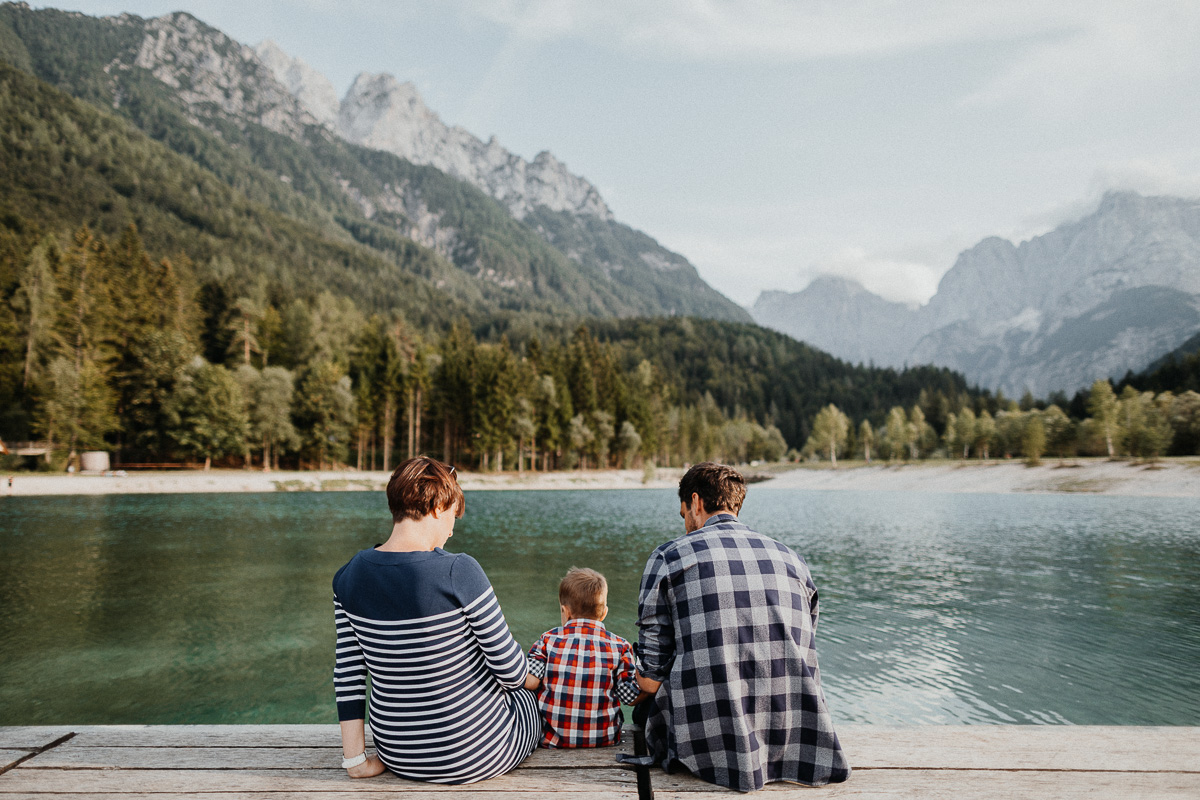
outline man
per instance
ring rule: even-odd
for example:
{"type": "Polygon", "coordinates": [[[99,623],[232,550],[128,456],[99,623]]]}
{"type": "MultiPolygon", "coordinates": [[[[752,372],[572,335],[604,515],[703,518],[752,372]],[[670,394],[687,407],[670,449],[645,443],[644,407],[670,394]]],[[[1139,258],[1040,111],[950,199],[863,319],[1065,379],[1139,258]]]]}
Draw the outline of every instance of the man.
{"type": "Polygon", "coordinates": [[[679,495],[686,534],[658,547],[647,560],[639,595],[638,683],[644,691],[654,694],[646,725],[647,746],[666,771],[678,764],[704,780],[740,791],[756,790],[775,780],[817,785],[847,780],[851,770],[833,728],[820,683],[815,646],[817,591],[804,561],[788,547],[748,528],[737,520],[745,495],[744,477],[728,466],[707,462],[692,466],[680,481],[679,495]]]}

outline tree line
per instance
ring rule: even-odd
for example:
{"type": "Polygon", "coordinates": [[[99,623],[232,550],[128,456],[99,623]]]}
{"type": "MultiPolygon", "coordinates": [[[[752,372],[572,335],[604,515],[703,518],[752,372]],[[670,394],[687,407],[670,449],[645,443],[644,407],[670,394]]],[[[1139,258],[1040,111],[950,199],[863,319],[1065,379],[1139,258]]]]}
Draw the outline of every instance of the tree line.
{"type": "Polygon", "coordinates": [[[964,459],[975,457],[980,459],[1020,457],[1035,465],[1047,454],[1061,459],[1079,455],[1116,457],[1123,456],[1152,460],[1166,454],[1185,455],[1200,454],[1200,394],[1194,391],[1141,391],[1127,382],[1118,396],[1109,380],[1097,380],[1081,398],[1088,416],[1074,419],[1056,403],[1037,403],[1027,396],[1021,402],[1005,401],[997,412],[965,404],[944,413],[942,425],[931,425],[924,404],[890,409],[882,426],[863,419],[857,428],[835,404],[827,405],[816,415],[802,454],[810,458],[829,460],[835,467],[838,457],[897,460],[914,460],[933,457],[964,459]]]}
{"type": "Polygon", "coordinates": [[[722,409],[708,392],[688,398],[647,358],[629,362],[630,348],[597,340],[585,324],[543,342],[534,331],[516,344],[502,333],[490,341],[460,322],[443,329],[418,328],[398,316],[365,315],[352,301],[327,291],[312,297],[293,297],[243,272],[199,283],[188,261],[152,260],[135,227],[130,226],[114,242],[83,228],[66,244],[46,236],[0,276],[6,302],[0,315],[0,431],[6,439],[40,438],[53,442],[60,465],[81,450],[113,450],[116,465],[186,459],[265,468],[350,466],[383,469],[416,452],[436,453],[448,462],[488,469],[549,469],[676,464],[711,458],[739,461],[781,459],[788,447],[778,427],[736,409],[722,409]]]}

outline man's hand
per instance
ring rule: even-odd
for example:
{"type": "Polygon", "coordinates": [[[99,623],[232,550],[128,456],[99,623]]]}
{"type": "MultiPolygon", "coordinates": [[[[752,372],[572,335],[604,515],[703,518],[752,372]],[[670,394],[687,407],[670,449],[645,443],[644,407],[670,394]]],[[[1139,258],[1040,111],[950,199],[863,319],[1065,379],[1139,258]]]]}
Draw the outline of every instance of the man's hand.
{"type": "Polygon", "coordinates": [[[645,693],[652,695],[656,693],[661,685],[662,681],[656,681],[637,673],[636,680],[640,689],[645,693]]]}
{"type": "Polygon", "coordinates": [[[386,769],[377,755],[370,755],[365,762],[347,770],[348,774],[351,778],[367,778],[376,776],[380,774],[386,769]]]}

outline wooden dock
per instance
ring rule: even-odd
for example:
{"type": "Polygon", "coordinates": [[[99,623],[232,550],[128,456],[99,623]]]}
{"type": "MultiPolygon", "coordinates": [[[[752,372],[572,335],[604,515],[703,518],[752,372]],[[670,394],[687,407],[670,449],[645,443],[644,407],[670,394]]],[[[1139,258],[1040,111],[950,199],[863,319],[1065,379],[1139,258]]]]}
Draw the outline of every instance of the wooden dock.
{"type": "MultiPolygon", "coordinates": [[[[179,726],[0,727],[0,799],[29,798],[168,800],[175,798],[295,800],[345,800],[356,797],[402,796],[407,800],[443,800],[464,795],[479,800],[551,797],[560,800],[637,799],[635,774],[615,766],[614,754],[632,750],[627,744],[612,748],[566,751],[539,750],[513,773],[471,786],[442,786],[403,781],[387,773],[374,779],[351,780],[340,767],[340,742],[336,725],[275,725],[179,726]]],[[[849,782],[820,789],[773,783],[759,795],[774,798],[919,798],[929,800],[1044,798],[1048,800],[1200,799],[1200,727],[969,726],[953,727],[910,727],[842,726],[838,731],[855,771],[849,782]]],[[[684,775],[671,775],[651,770],[656,800],[700,800],[737,795],[684,775]]]]}

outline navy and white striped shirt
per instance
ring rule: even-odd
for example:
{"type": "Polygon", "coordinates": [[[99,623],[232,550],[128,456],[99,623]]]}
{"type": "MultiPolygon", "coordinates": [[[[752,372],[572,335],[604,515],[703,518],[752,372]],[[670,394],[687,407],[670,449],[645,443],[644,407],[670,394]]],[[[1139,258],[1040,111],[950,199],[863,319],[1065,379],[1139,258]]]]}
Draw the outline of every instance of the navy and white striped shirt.
{"type": "Polygon", "coordinates": [[[423,552],[360,551],[336,575],[333,582],[337,637],[334,679],[339,720],[365,719],[367,709],[376,750],[384,765],[400,777],[442,783],[469,783],[509,772],[534,750],[542,730],[534,695],[522,688],[527,672],[523,651],[513,639],[490,584],[479,563],[467,554],[451,554],[439,548],[423,552]]]}

